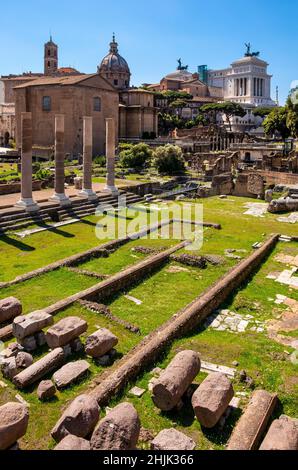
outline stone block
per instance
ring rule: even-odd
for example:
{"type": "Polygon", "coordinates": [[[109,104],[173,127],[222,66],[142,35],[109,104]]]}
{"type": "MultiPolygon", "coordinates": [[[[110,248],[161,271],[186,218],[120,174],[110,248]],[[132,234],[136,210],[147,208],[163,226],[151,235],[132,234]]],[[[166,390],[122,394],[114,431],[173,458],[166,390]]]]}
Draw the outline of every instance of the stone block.
{"type": "Polygon", "coordinates": [[[47,343],[50,348],[54,349],[58,347],[62,347],[68,344],[73,340],[78,337],[82,334],[86,332],[88,327],[87,322],[83,320],[78,317],[66,317],[53,326],[47,331],[46,336],[47,343]]]}
{"type": "Polygon", "coordinates": [[[54,384],[51,380],[47,380],[40,382],[40,383],[37,390],[37,394],[40,401],[45,401],[50,399],[54,397],[56,393],[56,388],[54,384]]]}
{"type": "Polygon", "coordinates": [[[234,395],[233,387],[231,382],[223,373],[213,373],[208,376],[198,388],[193,395],[192,400],[192,405],[196,416],[201,425],[206,428],[212,428],[217,424],[224,413],[227,409],[234,395]]]}
{"type": "Polygon", "coordinates": [[[20,352],[16,357],[16,363],[17,367],[21,369],[25,369],[32,365],[34,361],[33,362],[33,358],[31,354],[24,352],[20,352]]]}
{"type": "Polygon", "coordinates": [[[153,394],[152,398],[155,405],[160,409],[164,411],[169,411],[176,407],[196,376],[197,376],[200,370],[201,362],[198,353],[188,350],[178,353],[170,364],[161,374],[154,384],[152,390],[153,394]]]}
{"type": "Polygon", "coordinates": [[[80,379],[89,371],[90,367],[89,363],[84,360],[79,360],[81,361],[73,362],[69,363],[64,366],[53,375],[53,379],[58,389],[65,388],[69,386],[74,382],[78,381],[80,379]]]}
{"type": "Polygon", "coordinates": [[[64,412],[62,416],[56,424],[51,433],[56,442],[60,442],[65,437],[69,435],[74,435],[78,437],[84,438],[92,432],[98,422],[100,409],[96,400],[89,395],[82,395],[77,397],[64,412]]]}
{"type": "Polygon", "coordinates": [[[20,316],[22,313],[22,306],[19,300],[14,297],[10,297],[0,301],[0,324],[14,319],[16,317],[20,316]]]}
{"type": "Polygon", "coordinates": [[[196,445],[194,441],[190,438],[184,434],[180,432],[175,429],[165,429],[160,432],[152,442],[151,445],[151,449],[155,451],[165,451],[169,450],[178,451],[191,451],[195,449],[196,445]]]}
{"type": "Polygon", "coordinates": [[[54,451],[90,451],[90,443],[89,441],[79,437],[72,435],[67,435],[54,449],[54,451]]]}
{"type": "Polygon", "coordinates": [[[91,439],[91,450],[135,450],[139,438],[140,428],[140,421],[137,412],[131,403],[122,403],[113,409],[100,421],[98,426],[94,432],[91,439]]]}
{"type": "Polygon", "coordinates": [[[0,450],[5,450],[9,448],[15,444],[19,438],[23,437],[26,433],[29,419],[29,412],[27,407],[19,403],[8,403],[0,407],[0,450]]]}
{"type": "Polygon", "coordinates": [[[19,340],[21,345],[24,349],[25,351],[30,352],[34,352],[37,348],[37,343],[35,337],[36,336],[29,336],[21,340],[19,340]]]}
{"type": "Polygon", "coordinates": [[[86,354],[94,358],[97,358],[103,356],[109,352],[113,348],[118,344],[118,338],[112,333],[108,329],[102,328],[87,338],[85,348],[86,354]]]}
{"type": "Polygon", "coordinates": [[[259,450],[270,451],[298,451],[298,421],[290,418],[286,416],[283,416],[273,422],[259,450]]]}
{"type": "Polygon", "coordinates": [[[49,326],[53,324],[53,316],[43,311],[37,311],[27,315],[18,317],[14,319],[13,326],[13,333],[15,337],[19,340],[21,340],[29,336],[31,336],[40,331],[44,328],[49,326]]]}

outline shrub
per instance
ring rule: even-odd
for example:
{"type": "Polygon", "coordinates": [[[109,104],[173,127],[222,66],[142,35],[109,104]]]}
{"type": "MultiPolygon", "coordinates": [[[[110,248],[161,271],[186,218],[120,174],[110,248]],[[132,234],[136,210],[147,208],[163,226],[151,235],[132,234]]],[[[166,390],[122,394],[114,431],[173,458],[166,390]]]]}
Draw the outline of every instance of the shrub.
{"type": "Polygon", "coordinates": [[[182,151],[179,147],[174,145],[168,144],[168,145],[157,147],[153,154],[154,160],[154,166],[160,174],[166,174],[171,175],[183,173],[185,172],[185,163],[182,156],[182,151]]]}
{"type": "Polygon", "coordinates": [[[132,145],[131,147],[121,151],[119,157],[120,155],[120,163],[122,167],[127,168],[132,168],[141,169],[148,165],[152,156],[152,152],[149,146],[143,143],[141,143],[136,145],[132,145]]]}
{"type": "Polygon", "coordinates": [[[93,159],[93,163],[95,163],[95,164],[100,166],[101,167],[107,166],[106,165],[106,157],[104,156],[97,156],[93,159]]]}

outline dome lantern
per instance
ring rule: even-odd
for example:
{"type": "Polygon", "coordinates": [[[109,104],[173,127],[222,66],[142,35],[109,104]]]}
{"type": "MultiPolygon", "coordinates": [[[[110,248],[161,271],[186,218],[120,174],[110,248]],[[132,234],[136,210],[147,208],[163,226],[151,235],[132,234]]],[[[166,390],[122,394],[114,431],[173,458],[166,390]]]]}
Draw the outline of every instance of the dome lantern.
{"type": "Polygon", "coordinates": [[[108,55],[104,57],[98,69],[98,73],[106,79],[116,88],[121,89],[125,89],[129,88],[130,78],[131,75],[129,67],[125,59],[119,54],[118,49],[118,44],[115,38],[115,34],[113,34],[112,42],[110,44],[110,50],[108,55]]]}

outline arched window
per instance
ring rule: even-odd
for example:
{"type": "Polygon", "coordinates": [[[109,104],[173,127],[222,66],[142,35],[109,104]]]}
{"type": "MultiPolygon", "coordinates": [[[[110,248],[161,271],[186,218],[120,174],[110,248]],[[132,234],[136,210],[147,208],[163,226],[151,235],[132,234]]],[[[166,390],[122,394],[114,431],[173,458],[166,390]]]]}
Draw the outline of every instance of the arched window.
{"type": "Polygon", "coordinates": [[[47,96],[44,96],[42,99],[42,107],[43,111],[51,111],[51,97],[47,96]]]}
{"type": "Polygon", "coordinates": [[[96,112],[100,112],[101,110],[101,98],[99,97],[94,97],[93,100],[93,110],[96,112]]]}

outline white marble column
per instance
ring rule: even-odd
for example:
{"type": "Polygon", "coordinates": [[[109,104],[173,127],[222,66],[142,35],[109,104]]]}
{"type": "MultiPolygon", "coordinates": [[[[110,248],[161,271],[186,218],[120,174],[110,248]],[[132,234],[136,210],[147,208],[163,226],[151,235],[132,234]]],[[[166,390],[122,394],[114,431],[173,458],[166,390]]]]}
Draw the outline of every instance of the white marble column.
{"type": "Polygon", "coordinates": [[[93,117],[83,117],[83,186],[82,191],[79,192],[79,195],[84,197],[90,200],[97,200],[97,195],[92,189],[92,159],[93,137],[93,117]]]}
{"type": "Polygon", "coordinates": [[[115,122],[113,118],[107,118],[106,121],[106,148],[107,170],[107,182],[104,191],[109,192],[116,195],[119,194],[118,190],[115,185],[115,159],[116,139],[116,135],[115,122]]]}
{"type": "Polygon", "coordinates": [[[21,115],[21,198],[19,202],[18,201],[15,207],[22,208],[28,212],[37,212],[39,209],[38,205],[34,202],[32,195],[32,114],[29,112],[22,112],[21,115]]]}
{"type": "Polygon", "coordinates": [[[58,202],[62,206],[64,207],[72,205],[70,199],[66,196],[65,191],[65,119],[64,115],[56,115],[55,118],[55,191],[54,195],[49,199],[54,202],[58,202]]]}

